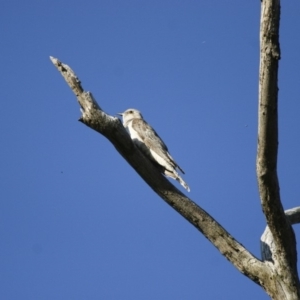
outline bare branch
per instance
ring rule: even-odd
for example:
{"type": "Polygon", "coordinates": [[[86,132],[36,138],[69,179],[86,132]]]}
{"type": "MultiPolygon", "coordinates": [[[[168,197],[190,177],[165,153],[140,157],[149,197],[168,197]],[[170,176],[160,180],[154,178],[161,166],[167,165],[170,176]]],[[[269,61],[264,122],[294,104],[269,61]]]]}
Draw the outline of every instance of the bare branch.
{"type": "Polygon", "coordinates": [[[256,258],[239,243],[215,220],[205,211],[187,197],[169,182],[151,162],[139,150],[132,142],[130,137],[118,118],[110,116],[103,112],[90,93],[84,91],[79,80],[72,69],[55,58],[51,57],[51,60],[75,94],[80,105],[82,113],[81,122],[103,135],[114,145],[117,150],[155,192],[202,233],[208,239],[213,243],[215,247],[245,275],[252,279],[255,282],[263,286],[265,278],[269,277],[269,271],[261,261],[256,258]]]}
{"type": "Polygon", "coordinates": [[[296,208],[289,209],[285,211],[285,213],[291,225],[297,224],[300,223],[300,207],[294,207],[296,208]]]}
{"type": "Polygon", "coordinates": [[[279,33],[280,7],[280,0],[263,0],[261,12],[260,49],[260,71],[259,94],[259,113],[258,136],[257,169],[257,175],[262,208],[274,240],[275,248],[273,255],[273,259],[276,269],[283,283],[286,294],[290,292],[300,298],[300,295],[297,270],[297,258],[295,236],[291,225],[286,217],[281,203],[277,173],[278,130],[278,107],[277,103],[278,93],[277,81],[278,77],[278,62],[280,58],[279,33]]]}

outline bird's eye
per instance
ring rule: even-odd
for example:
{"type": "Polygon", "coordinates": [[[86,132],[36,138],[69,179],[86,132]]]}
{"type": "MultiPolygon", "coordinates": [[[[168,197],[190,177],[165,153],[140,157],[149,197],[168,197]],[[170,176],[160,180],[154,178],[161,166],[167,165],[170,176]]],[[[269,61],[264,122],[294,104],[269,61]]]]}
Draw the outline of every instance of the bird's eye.
{"type": "Polygon", "coordinates": [[[133,113],[132,109],[131,111],[130,109],[129,113],[133,113]]]}

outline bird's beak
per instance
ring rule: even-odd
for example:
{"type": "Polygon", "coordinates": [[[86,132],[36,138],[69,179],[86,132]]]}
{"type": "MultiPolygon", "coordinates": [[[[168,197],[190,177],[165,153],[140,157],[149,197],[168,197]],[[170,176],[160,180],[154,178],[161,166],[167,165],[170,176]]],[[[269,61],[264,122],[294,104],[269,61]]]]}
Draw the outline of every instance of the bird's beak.
{"type": "Polygon", "coordinates": [[[117,113],[117,115],[123,116],[123,113],[117,113]]]}

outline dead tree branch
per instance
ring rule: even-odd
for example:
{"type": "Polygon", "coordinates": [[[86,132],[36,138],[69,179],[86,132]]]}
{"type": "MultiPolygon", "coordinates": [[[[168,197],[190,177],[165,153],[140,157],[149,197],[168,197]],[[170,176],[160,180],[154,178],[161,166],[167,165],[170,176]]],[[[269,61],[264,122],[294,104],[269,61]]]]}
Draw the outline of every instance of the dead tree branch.
{"type": "Polygon", "coordinates": [[[80,81],[70,67],[60,62],[58,59],[51,57],[51,60],[75,94],[81,108],[82,115],[80,119],[81,122],[103,135],[114,145],[117,150],[156,193],[194,226],[203,233],[206,238],[211,241],[216,248],[241,272],[260,285],[264,285],[262,278],[269,277],[269,270],[265,268],[264,263],[256,258],[239,243],[215,220],[206,212],[182,193],[165,178],[159,171],[138,149],[133,143],[129,135],[118,118],[106,114],[97,103],[90,92],[85,92],[81,85],[80,81]]]}
{"type": "MultiPolygon", "coordinates": [[[[260,51],[259,104],[258,144],[257,159],[257,176],[262,207],[267,221],[268,226],[273,237],[275,247],[272,257],[274,263],[271,267],[275,269],[274,278],[283,293],[278,299],[300,299],[299,283],[297,271],[297,257],[295,237],[292,227],[284,212],[281,201],[277,170],[278,134],[278,88],[277,84],[278,76],[278,64],[280,57],[279,34],[280,8],[280,0],[263,0],[261,12],[260,51]]],[[[278,296],[278,289],[275,293],[270,290],[269,292],[272,297],[278,296]]]]}

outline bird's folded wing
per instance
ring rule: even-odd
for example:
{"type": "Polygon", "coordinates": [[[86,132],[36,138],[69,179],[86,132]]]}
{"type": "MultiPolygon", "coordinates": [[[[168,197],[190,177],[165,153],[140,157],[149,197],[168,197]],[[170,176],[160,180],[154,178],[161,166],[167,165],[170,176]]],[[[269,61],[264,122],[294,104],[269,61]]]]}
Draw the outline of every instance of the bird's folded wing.
{"type": "Polygon", "coordinates": [[[147,122],[142,119],[134,119],[132,122],[132,128],[136,131],[137,131],[141,139],[146,146],[153,151],[163,159],[173,166],[174,170],[177,166],[183,174],[184,172],[178,165],[171,156],[168,152],[168,148],[156,132],[147,122]]]}

